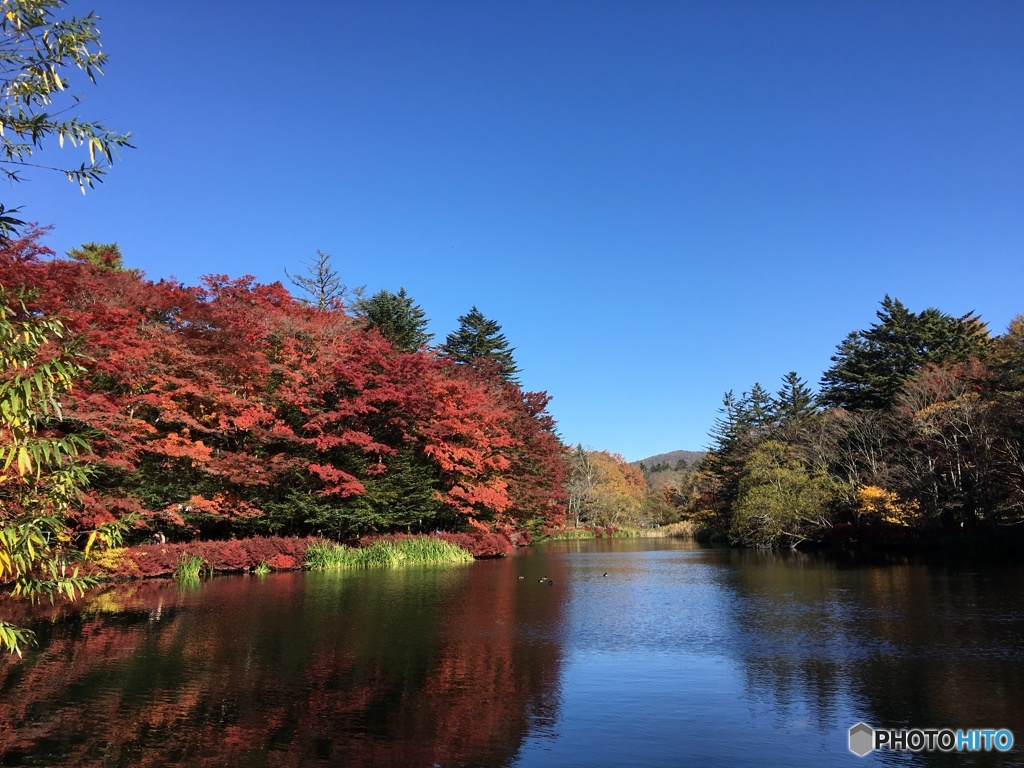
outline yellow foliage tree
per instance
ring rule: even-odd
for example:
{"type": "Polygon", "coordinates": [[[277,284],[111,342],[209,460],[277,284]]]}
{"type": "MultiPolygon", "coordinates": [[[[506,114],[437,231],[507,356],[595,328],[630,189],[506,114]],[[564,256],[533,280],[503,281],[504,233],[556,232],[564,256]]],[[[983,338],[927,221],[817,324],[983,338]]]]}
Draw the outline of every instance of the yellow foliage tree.
{"type": "Polygon", "coordinates": [[[909,526],[915,523],[920,517],[919,505],[915,500],[904,501],[895,493],[874,485],[859,487],[856,492],[858,514],[864,517],[876,521],[899,526],[909,526]]]}
{"type": "Polygon", "coordinates": [[[578,524],[583,523],[606,526],[639,523],[643,516],[643,500],[648,486],[640,468],[629,465],[621,455],[603,451],[586,450],[579,446],[570,458],[572,469],[567,487],[570,505],[570,517],[578,524]]]}

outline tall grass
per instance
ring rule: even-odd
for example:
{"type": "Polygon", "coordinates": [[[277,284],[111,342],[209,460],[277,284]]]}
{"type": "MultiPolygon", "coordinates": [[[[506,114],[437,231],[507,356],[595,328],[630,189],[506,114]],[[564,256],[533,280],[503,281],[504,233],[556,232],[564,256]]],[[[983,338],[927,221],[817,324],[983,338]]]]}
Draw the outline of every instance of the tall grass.
{"type": "Polygon", "coordinates": [[[653,530],[650,535],[662,537],[685,538],[694,538],[695,532],[695,524],[691,521],[687,520],[661,526],[653,530]]]}
{"type": "Polygon", "coordinates": [[[398,566],[446,563],[469,562],[473,560],[472,555],[464,549],[448,542],[431,537],[423,537],[392,541],[379,541],[367,547],[353,548],[325,541],[315,542],[306,549],[305,566],[312,570],[327,570],[341,568],[393,567],[398,566]]]}
{"type": "Polygon", "coordinates": [[[593,529],[581,528],[573,528],[554,532],[547,536],[546,539],[555,541],[566,540],[593,539],[595,536],[593,529]]]}
{"type": "Polygon", "coordinates": [[[600,538],[615,538],[619,539],[632,538],[641,538],[662,536],[671,534],[659,533],[659,528],[637,528],[625,526],[619,527],[601,527],[569,528],[553,532],[541,538],[548,541],[573,540],[600,538]]]}
{"type": "Polygon", "coordinates": [[[204,571],[208,571],[212,576],[212,569],[209,568],[201,556],[197,555],[191,555],[186,552],[180,555],[177,566],[172,575],[173,579],[179,582],[198,582],[204,571]]]}
{"type": "Polygon", "coordinates": [[[604,535],[605,538],[636,538],[643,535],[638,529],[627,527],[620,527],[615,529],[611,533],[605,532],[604,535]]]}

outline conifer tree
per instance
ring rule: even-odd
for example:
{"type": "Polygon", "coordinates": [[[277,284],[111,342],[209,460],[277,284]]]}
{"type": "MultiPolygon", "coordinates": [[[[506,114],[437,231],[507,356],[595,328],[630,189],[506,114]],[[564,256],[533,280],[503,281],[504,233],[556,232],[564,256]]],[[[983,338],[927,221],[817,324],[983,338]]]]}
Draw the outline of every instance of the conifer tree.
{"type": "Polygon", "coordinates": [[[741,408],[745,416],[746,421],[751,431],[756,438],[762,436],[773,424],[776,405],[772,397],[763,386],[755,382],[749,393],[745,393],[741,402],[741,408]]]}
{"type": "Polygon", "coordinates": [[[715,420],[709,434],[712,440],[709,450],[723,456],[733,452],[740,442],[743,429],[743,420],[739,404],[731,389],[724,394],[722,406],[718,410],[719,415],[715,420]]]}
{"type": "Polygon", "coordinates": [[[830,360],[835,364],[822,376],[820,402],[824,406],[860,410],[884,409],[890,407],[900,386],[924,365],[931,363],[961,362],[983,354],[990,341],[985,324],[971,312],[961,317],[953,317],[931,307],[918,314],[910,311],[899,301],[886,295],[877,314],[879,321],[866,330],[849,333],[830,360]]]}
{"type": "Polygon", "coordinates": [[[802,422],[816,411],[813,394],[806,384],[794,370],[783,376],[783,385],[778,392],[775,399],[776,418],[781,424],[802,422]]]}
{"type": "Polygon", "coordinates": [[[360,300],[355,307],[355,314],[366,322],[368,326],[375,328],[389,341],[394,348],[406,351],[415,351],[428,345],[433,338],[433,334],[427,332],[427,322],[424,311],[402,287],[397,294],[383,289],[367,299],[360,300]]]}
{"type": "Polygon", "coordinates": [[[483,361],[489,361],[497,365],[501,378],[513,384],[518,384],[517,376],[519,372],[512,355],[514,348],[509,347],[506,337],[501,332],[501,327],[497,322],[487,319],[474,305],[468,314],[459,317],[459,328],[448,335],[442,351],[459,364],[476,365],[483,361]]]}

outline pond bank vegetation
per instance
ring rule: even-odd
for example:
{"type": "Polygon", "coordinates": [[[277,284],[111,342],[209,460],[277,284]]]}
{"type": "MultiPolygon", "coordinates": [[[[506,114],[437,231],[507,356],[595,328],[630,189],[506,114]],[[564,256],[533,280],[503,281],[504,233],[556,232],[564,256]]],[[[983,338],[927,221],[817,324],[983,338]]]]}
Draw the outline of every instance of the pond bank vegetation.
{"type": "Polygon", "coordinates": [[[321,538],[261,537],[223,541],[198,541],[141,545],[108,549],[97,554],[89,561],[94,577],[117,580],[160,577],[171,577],[179,581],[195,581],[204,574],[249,572],[263,574],[273,571],[409,565],[464,562],[470,562],[475,558],[471,547],[488,555],[494,550],[494,542],[485,540],[478,543],[467,533],[463,537],[469,547],[441,536],[399,536],[377,537],[347,544],[321,538]]]}

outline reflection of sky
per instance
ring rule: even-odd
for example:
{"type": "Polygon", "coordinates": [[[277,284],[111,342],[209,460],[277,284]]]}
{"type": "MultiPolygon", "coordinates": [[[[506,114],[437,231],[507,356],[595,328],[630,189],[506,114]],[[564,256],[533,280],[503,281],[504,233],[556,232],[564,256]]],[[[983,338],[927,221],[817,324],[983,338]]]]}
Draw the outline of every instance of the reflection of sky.
{"type": "MultiPolygon", "coordinates": [[[[827,561],[719,551],[672,549],[661,543],[657,552],[614,552],[606,545],[549,554],[568,563],[560,719],[526,742],[517,765],[873,765],[947,762],[947,757],[880,753],[859,760],[846,749],[847,728],[859,720],[888,727],[1013,726],[1014,722],[963,722],[968,716],[1002,718],[1006,708],[947,704],[956,697],[945,686],[946,679],[976,676],[985,687],[1012,658],[1019,658],[1020,639],[1007,646],[1006,625],[1019,628],[1019,614],[1001,593],[979,596],[971,579],[896,568],[838,568],[827,561]],[[948,665],[958,650],[969,674],[957,675],[948,665]],[[973,637],[962,637],[975,609],[973,637]],[[937,660],[948,664],[928,673],[937,660]]],[[[1021,691],[1010,686],[1006,701],[1020,703],[1021,691]]],[[[968,695],[984,700],[990,687],[968,695]]]]}

